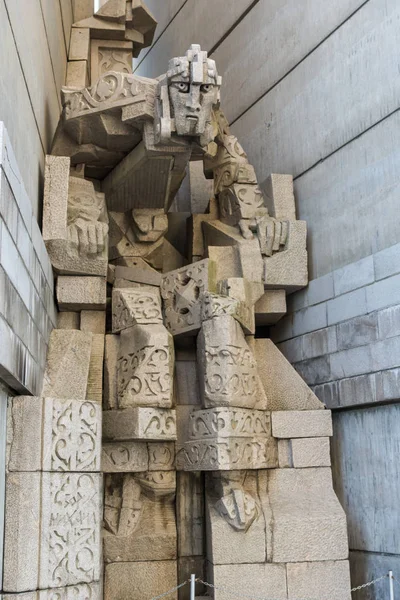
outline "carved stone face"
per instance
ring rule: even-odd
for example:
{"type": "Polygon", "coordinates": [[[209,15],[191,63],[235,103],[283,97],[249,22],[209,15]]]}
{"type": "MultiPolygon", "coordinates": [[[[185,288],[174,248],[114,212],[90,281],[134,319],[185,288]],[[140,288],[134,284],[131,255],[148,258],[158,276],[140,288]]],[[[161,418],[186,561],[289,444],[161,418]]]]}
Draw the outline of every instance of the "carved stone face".
{"type": "Polygon", "coordinates": [[[176,134],[184,136],[199,136],[204,134],[207,124],[211,119],[212,107],[216,104],[218,96],[218,87],[211,83],[196,84],[188,78],[183,78],[171,82],[169,86],[169,94],[175,120],[176,134]]]}

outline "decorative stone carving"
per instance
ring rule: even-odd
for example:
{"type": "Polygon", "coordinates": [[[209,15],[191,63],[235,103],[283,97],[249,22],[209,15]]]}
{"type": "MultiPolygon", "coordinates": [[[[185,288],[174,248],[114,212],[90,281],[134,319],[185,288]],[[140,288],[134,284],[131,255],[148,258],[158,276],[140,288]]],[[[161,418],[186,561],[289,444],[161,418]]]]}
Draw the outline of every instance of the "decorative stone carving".
{"type": "Polygon", "coordinates": [[[195,411],[190,414],[188,427],[189,431],[188,440],[205,440],[217,437],[222,438],[236,437],[251,438],[255,436],[271,437],[271,417],[269,412],[260,410],[252,410],[240,408],[220,407],[216,408],[195,411]]]}
{"type": "Polygon", "coordinates": [[[166,232],[168,228],[168,219],[163,209],[146,209],[136,209],[132,210],[133,228],[136,237],[139,242],[154,242],[161,238],[166,232]]]}
{"type": "Polygon", "coordinates": [[[217,316],[229,315],[236,319],[242,326],[246,334],[253,334],[255,330],[254,309],[243,301],[227,296],[223,296],[207,292],[203,296],[201,308],[201,315],[202,321],[210,319],[217,316]]]}
{"type": "Polygon", "coordinates": [[[128,74],[132,74],[132,45],[129,41],[113,40],[100,40],[92,39],[90,43],[91,59],[90,65],[91,73],[91,85],[94,85],[103,74],[110,71],[119,72],[128,74]]]}
{"type": "Polygon", "coordinates": [[[134,473],[148,471],[170,471],[174,469],[175,463],[175,450],[174,443],[170,442],[156,443],[158,442],[131,442],[130,441],[115,443],[104,443],[102,449],[102,471],[108,473],[115,473],[119,472],[126,473],[132,472],[134,473]]]}
{"type": "Polygon", "coordinates": [[[175,411],[170,409],[156,408],[135,407],[123,410],[117,410],[105,411],[103,414],[103,436],[105,440],[113,441],[142,440],[167,441],[172,441],[176,439],[176,416],[175,411]]]}
{"type": "Polygon", "coordinates": [[[46,245],[53,267],[57,273],[68,274],[106,275],[107,269],[108,243],[108,217],[105,203],[104,194],[95,191],[93,183],[82,178],[69,175],[69,158],[47,156],[45,170],[45,191],[43,225],[43,234],[46,245]]]}
{"type": "Polygon", "coordinates": [[[43,492],[41,527],[41,540],[39,586],[44,589],[51,587],[59,587],[98,580],[100,576],[100,534],[101,476],[96,474],[82,473],[42,473],[42,480],[43,492]]]}
{"type": "Polygon", "coordinates": [[[218,497],[219,497],[214,506],[217,511],[224,520],[236,531],[247,531],[260,513],[260,509],[259,504],[249,491],[246,491],[243,486],[245,475],[241,473],[223,473],[214,475],[213,480],[218,497]]]}
{"type": "Polygon", "coordinates": [[[130,288],[126,289],[113,289],[112,304],[112,313],[113,332],[116,333],[135,325],[155,324],[162,323],[161,298],[158,288],[151,288],[147,287],[130,288]]]}
{"type": "Polygon", "coordinates": [[[147,472],[134,475],[110,475],[106,476],[105,493],[105,528],[103,534],[104,557],[106,562],[124,562],[150,560],[176,559],[176,523],[174,505],[176,486],[175,471],[162,472],[147,472]]]}
{"type": "Polygon", "coordinates": [[[68,586],[68,587],[45,590],[40,590],[39,589],[37,599],[35,595],[35,600],[101,600],[100,583],[81,584],[74,586],[68,586]]]}
{"type": "Polygon", "coordinates": [[[204,321],[197,342],[197,351],[200,379],[200,387],[205,407],[225,406],[266,409],[266,397],[259,380],[256,361],[246,341],[242,330],[238,322],[230,316],[226,315],[204,321]]]}
{"type": "Polygon", "coordinates": [[[118,382],[119,408],[138,406],[172,407],[174,352],[172,337],[162,324],[152,324],[150,325],[138,325],[122,331],[118,362],[118,382]]]}
{"type": "Polygon", "coordinates": [[[192,333],[194,336],[200,328],[201,324],[201,297],[204,292],[209,291],[214,291],[216,283],[215,278],[215,267],[212,261],[206,259],[197,262],[189,266],[178,269],[169,273],[162,278],[161,287],[161,294],[164,301],[166,326],[173,335],[185,334],[192,333]]]}

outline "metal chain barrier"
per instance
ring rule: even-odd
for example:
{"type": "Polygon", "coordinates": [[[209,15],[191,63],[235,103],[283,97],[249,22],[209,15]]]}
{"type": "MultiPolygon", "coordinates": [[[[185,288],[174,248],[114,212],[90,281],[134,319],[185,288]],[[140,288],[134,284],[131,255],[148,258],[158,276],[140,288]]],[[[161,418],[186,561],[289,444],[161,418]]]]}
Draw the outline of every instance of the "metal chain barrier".
{"type": "MultiPolygon", "coordinates": [[[[248,600],[277,600],[263,596],[247,596],[236,592],[231,590],[224,587],[216,586],[203,580],[200,578],[196,578],[195,581],[204,585],[207,587],[223,592],[231,596],[248,600]]],[[[380,581],[389,577],[389,573],[387,573],[375,579],[351,589],[351,593],[368,587],[380,581]]],[[[164,593],[152,598],[151,600],[158,600],[176,591],[189,583],[190,579],[180,584],[164,593]]],[[[400,588],[400,582],[398,581],[391,574],[391,578],[400,588]]],[[[318,600],[314,599],[308,598],[302,600],[318,600]]]]}
{"type": "Polygon", "coordinates": [[[364,584],[358,586],[351,589],[351,593],[352,592],[365,588],[374,584],[377,582],[386,578],[390,575],[386,574],[382,576],[364,584]]]}
{"type": "Polygon", "coordinates": [[[157,600],[166,596],[176,591],[189,583],[190,580],[187,580],[182,583],[161,594],[157,596],[152,598],[151,600],[157,600]]]}

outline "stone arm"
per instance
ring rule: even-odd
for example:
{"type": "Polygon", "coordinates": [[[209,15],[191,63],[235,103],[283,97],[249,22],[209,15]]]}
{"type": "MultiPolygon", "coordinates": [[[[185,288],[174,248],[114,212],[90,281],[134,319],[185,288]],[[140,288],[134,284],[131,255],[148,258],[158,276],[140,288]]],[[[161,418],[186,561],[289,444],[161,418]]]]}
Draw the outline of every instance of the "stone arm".
{"type": "Polygon", "coordinates": [[[246,239],[251,239],[256,235],[259,241],[262,255],[269,256],[283,249],[286,243],[288,228],[287,222],[278,220],[271,217],[265,204],[261,190],[258,184],[254,168],[249,162],[247,156],[236,137],[231,134],[228,123],[222,111],[218,108],[213,113],[213,125],[215,133],[214,141],[209,144],[207,153],[204,159],[204,170],[206,177],[214,180],[214,194],[219,204],[220,220],[228,225],[239,227],[242,236],[246,239]]]}

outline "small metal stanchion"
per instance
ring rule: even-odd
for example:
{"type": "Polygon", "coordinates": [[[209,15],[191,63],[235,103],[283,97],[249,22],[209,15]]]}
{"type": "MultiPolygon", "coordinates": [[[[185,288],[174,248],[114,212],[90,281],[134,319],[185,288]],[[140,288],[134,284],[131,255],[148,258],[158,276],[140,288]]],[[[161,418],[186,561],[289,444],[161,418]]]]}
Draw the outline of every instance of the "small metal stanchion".
{"type": "Polygon", "coordinates": [[[390,599],[390,600],[394,600],[394,583],[393,572],[390,570],[388,574],[389,578],[390,599]]]}
{"type": "MultiPolygon", "coordinates": [[[[190,583],[190,600],[195,600],[195,574],[191,574],[190,583]]],[[[394,600],[392,597],[391,600],[394,600]]]]}

